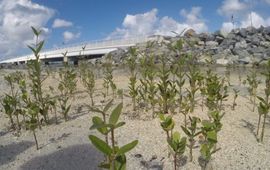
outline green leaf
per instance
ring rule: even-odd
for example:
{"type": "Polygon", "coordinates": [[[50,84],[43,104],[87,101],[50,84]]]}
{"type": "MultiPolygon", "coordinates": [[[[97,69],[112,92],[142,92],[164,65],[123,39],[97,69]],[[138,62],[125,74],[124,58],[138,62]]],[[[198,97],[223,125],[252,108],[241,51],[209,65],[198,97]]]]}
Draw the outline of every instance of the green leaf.
{"type": "Polygon", "coordinates": [[[212,142],[216,143],[217,141],[217,135],[216,131],[212,130],[212,131],[207,132],[207,139],[212,142]]]}
{"type": "Polygon", "coordinates": [[[115,125],[117,122],[119,118],[123,107],[123,103],[119,103],[121,104],[118,104],[114,110],[113,109],[111,116],[110,114],[109,123],[115,125]]]}
{"type": "Polygon", "coordinates": [[[36,56],[41,50],[44,44],[44,41],[41,41],[38,45],[37,49],[36,50],[36,54],[35,52],[36,56]]]}
{"type": "Polygon", "coordinates": [[[106,155],[111,155],[112,151],[113,151],[109,145],[105,142],[97,137],[93,135],[89,135],[89,138],[93,145],[100,151],[106,155]]]}
{"type": "Polygon", "coordinates": [[[113,101],[113,99],[109,101],[106,105],[103,110],[104,113],[106,113],[112,105],[113,101]]]}
{"type": "Polygon", "coordinates": [[[40,31],[37,31],[37,29],[35,29],[32,25],[31,28],[34,34],[37,36],[40,34],[40,31]]]}
{"type": "Polygon", "coordinates": [[[118,150],[117,155],[121,155],[126,153],[127,152],[131,150],[138,144],[138,140],[136,140],[123,146],[118,150]]]}
{"type": "Polygon", "coordinates": [[[126,122],[121,122],[117,123],[114,127],[114,128],[118,128],[126,124],[124,123],[126,122]]]}
{"type": "Polygon", "coordinates": [[[32,47],[28,45],[28,48],[32,50],[31,51],[35,54],[36,54],[36,50],[32,47]]]}
{"type": "Polygon", "coordinates": [[[183,131],[187,136],[191,136],[191,133],[187,130],[188,129],[182,126],[181,127],[183,131]]]}

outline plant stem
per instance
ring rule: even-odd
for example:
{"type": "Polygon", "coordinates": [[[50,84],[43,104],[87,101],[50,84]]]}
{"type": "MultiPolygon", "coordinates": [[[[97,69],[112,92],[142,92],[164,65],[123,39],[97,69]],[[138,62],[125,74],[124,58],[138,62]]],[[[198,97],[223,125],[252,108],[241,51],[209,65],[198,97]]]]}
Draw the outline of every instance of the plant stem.
{"type": "Polygon", "coordinates": [[[261,139],[260,138],[261,142],[263,142],[264,132],[266,120],[266,115],[268,114],[264,114],[263,127],[262,126],[261,139]]]}
{"type": "Polygon", "coordinates": [[[260,125],[261,119],[261,115],[260,113],[259,118],[257,128],[257,132],[256,134],[258,137],[260,125]]]}
{"type": "Polygon", "coordinates": [[[35,131],[36,130],[32,130],[33,133],[36,146],[36,149],[39,150],[39,148],[36,136],[35,131]]]}
{"type": "Polygon", "coordinates": [[[174,170],[177,170],[177,153],[175,153],[174,156],[174,170]]]}
{"type": "Polygon", "coordinates": [[[112,154],[112,160],[111,165],[112,163],[113,170],[115,169],[115,147],[114,134],[114,130],[112,127],[111,134],[111,140],[113,153],[112,154]]]}

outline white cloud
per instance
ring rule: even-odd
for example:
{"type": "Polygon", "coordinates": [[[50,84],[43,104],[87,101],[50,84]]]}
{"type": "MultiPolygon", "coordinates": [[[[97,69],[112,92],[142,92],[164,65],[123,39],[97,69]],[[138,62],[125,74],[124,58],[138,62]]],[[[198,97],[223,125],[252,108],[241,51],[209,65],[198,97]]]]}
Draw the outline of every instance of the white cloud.
{"type": "Polygon", "coordinates": [[[175,35],[171,32],[174,31],[179,33],[181,32],[186,28],[192,28],[198,32],[208,31],[207,30],[207,26],[202,18],[201,13],[201,8],[199,7],[194,7],[189,11],[185,10],[181,10],[180,14],[184,18],[184,22],[181,23],[177,21],[170,17],[166,16],[165,16],[161,18],[157,17],[158,11],[157,9],[152,9],[152,10],[142,14],[130,15],[129,14],[125,17],[121,28],[117,28],[114,32],[109,35],[108,39],[118,37],[127,37],[141,35],[150,35],[154,34],[165,35],[175,35]]]}
{"type": "Polygon", "coordinates": [[[68,27],[73,26],[73,23],[72,22],[61,19],[57,19],[59,18],[55,19],[52,26],[53,28],[68,27]]]}
{"type": "Polygon", "coordinates": [[[242,21],[241,22],[241,27],[246,27],[251,26],[251,20],[252,22],[252,26],[256,27],[254,28],[259,28],[261,26],[270,26],[270,17],[266,19],[265,19],[257,13],[256,12],[252,12],[242,21]]]}
{"type": "Polygon", "coordinates": [[[42,29],[45,34],[49,32],[49,28],[44,28],[48,21],[54,14],[54,10],[38,4],[34,3],[29,0],[1,0],[0,3],[0,55],[5,57],[18,54],[21,49],[26,47],[26,45],[32,42],[33,38],[32,31],[30,27],[33,26],[42,29]]]}
{"type": "Polygon", "coordinates": [[[270,0],[264,0],[264,1],[270,5],[270,0]]]}
{"type": "Polygon", "coordinates": [[[246,0],[245,1],[237,0],[225,0],[222,2],[222,6],[218,9],[218,13],[221,15],[229,16],[241,13],[246,10],[247,10],[249,6],[248,5],[246,0]]]}
{"type": "Polygon", "coordinates": [[[229,33],[233,28],[234,30],[234,25],[230,22],[225,22],[222,24],[221,31],[224,33],[229,33]]]}
{"type": "MultiPolygon", "coordinates": [[[[252,21],[252,26],[256,28],[259,28],[261,26],[270,26],[270,17],[266,18],[264,18],[257,13],[253,11],[249,14],[246,14],[244,18],[243,18],[237,23],[236,23],[235,27],[245,28],[251,26],[251,19],[252,21]]],[[[230,22],[223,22],[221,30],[225,33],[226,33],[230,32],[233,28],[233,24],[230,22]]]]}
{"type": "Polygon", "coordinates": [[[80,33],[73,33],[69,31],[65,31],[63,34],[64,42],[68,42],[72,40],[76,39],[80,37],[80,33]]]}

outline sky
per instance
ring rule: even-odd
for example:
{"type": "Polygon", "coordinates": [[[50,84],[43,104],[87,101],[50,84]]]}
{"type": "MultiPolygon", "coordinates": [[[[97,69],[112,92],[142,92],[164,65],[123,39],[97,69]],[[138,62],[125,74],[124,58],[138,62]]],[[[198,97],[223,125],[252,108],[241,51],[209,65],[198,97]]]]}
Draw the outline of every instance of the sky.
{"type": "Polygon", "coordinates": [[[88,41],[106,39],[125,38],[137,36],[154,35],[164,35],[175,36],[174,32],[179,33],[188,28],[193,28],[197,33],[206,32],[213,32],[219,30],[226,33],[230,31],[234,28],[242,28],[250,26],[252,22],[253,27],[270,26],[270,0],[0,0],[0,60],[30,53],[31,51],[26,46],[34,42],[34,38],[30,27],[33,26],[42,30],[42,37],[45,41],[45,49],[56,48],[67,45],[88,41]]]}

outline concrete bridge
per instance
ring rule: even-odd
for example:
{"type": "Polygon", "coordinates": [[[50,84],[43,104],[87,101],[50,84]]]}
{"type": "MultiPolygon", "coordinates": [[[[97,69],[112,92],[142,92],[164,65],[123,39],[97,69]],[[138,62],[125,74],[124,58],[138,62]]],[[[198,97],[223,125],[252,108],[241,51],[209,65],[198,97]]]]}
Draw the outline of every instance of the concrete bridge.
{"type": "MultiPolygon", "coordinates": [[[[139,37],[120,39],[103,40],[97,41],[88,42],[66,46],[60,48],[47,50],[40,53],[40,57],[41,61],[47,62],[64,61],[63,53],[67,52],[67,60],[76,62],[77,61],[78,61],[80,56],[84,56],[84,57],[89,59],[93,58],[97,58],[102,56],[108,53],[116,50],[120,48],[124,48],[134,46],[138,43],[141,43],[153,40],[157,38],[158,37],[152,36],[146,36],[142,37],[139,37]]],[[[30,55],[19,56],[14,58],[1,61],[0,60],[0,64],[11,63],[19,64],[23,64],[30,60],[36,59],[34,58],[36,57],[32,54],[28,54],[30,55]]]]}

